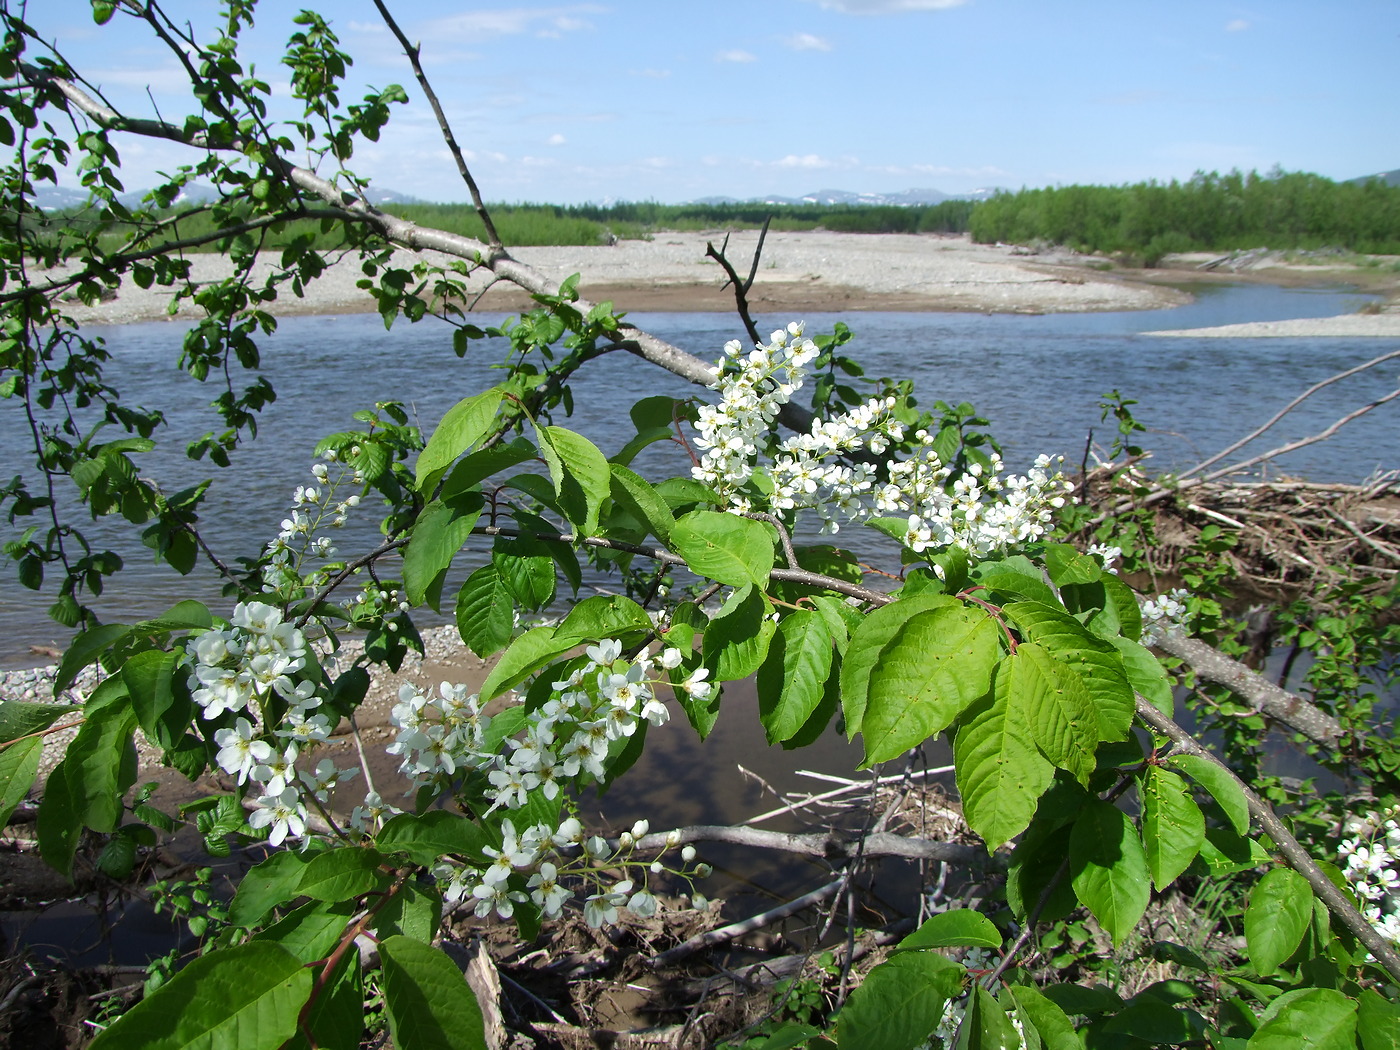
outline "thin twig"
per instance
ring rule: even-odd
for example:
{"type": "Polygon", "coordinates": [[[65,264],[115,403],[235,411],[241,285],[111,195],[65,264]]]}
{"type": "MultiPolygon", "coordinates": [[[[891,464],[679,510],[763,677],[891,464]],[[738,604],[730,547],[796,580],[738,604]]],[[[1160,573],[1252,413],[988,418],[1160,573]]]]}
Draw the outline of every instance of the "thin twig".
{"type": "Polygon", "coordinates": [[[1317,383],[1305,390],[1281,409],[1266,422],[1238,441],[1184,472],[1184,476],[1196,475],[1254,440],[1272,427],[1286,415],[1309,397],[1327,386],[1400,356],[1400,349],[1377,357],[1353,368],[1343,371],[1317,383]]]}
{"type": "Polygon", "coordinates": [[[416,78],[431,106],[437,120],[444,140],[469,191],[478,215],[481,219],[492,248],[502,249],[502,242],[482,199],[480,192],[470,171],[437,96],[423,70],[420,60],[421,45],[411,44],[382,0],[374,0],[375,5],[386,24],[399,42],[411,64],[416,78]]]}

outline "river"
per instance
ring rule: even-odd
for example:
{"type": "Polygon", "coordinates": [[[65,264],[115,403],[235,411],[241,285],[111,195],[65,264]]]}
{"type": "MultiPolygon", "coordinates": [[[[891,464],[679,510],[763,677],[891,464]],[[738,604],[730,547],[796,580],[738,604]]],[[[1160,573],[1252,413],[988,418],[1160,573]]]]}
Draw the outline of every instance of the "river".
{"type": "MultiPolygon", "coordinates": [[[[807,316],[809,334],[845,320],[857,334],[848,351],[864,363],[869,376],[912,377],[923,403],[969,401],[988,419],[1012,466],[1023,467],[1040,452],[1065,455],[1071,467],[1080,463],[1090,432],[1099,444],[1112,440],[1113,428],[1100,420],[1099,398],[1113,388],[1136,400],[1154,470],[1181,470],[1236,439],[1311,384],[1374,357],[1388,341],[1361,339],[1160,339],[1142,334],[1151,330],[1337,314],[1356,309],[1366,297],[1342,291],[1208,285],[1195,288],[1196,302],[1167,311],[1044,315],[873,313],[807,316]]],[[[501,345],[475,344],[465,360],[456,357],[441,323],[399,324],[387,333],[376,314],[282,318],[276,334],[263,342],[263,369],[279,396],[263,413],[257,442],[235,454],[235,466],[218,479],[204,505],[205,537],[226,560],[253,554],[276,531],[293,487],[309,480],[310,452],[320,435],[357,426],[351,414],[384,396],[402,400],[427,432],[455,401],[496,381],[501,345]]],[[[137,458],[139,469],[172,493],[209,475],[208,464],[188,462],[181,453],[187,441],[221,425],[208,403],[218,392],[213,383],[202,385],[175,369],[184,323],[146,323],[100,329],[113,358],[108,375],[127,402],[163,408],[168,420],[161,450],[137,458]]],[[[633,433],[624,409],[637,397],[662,393],[687,398],[704,392],[619,352],[590,364],[576,378],[574,416],[554,421],[584,433],[610,453],[633,433]]],[[[119,550],[128,564],[96,604],[105,618],[119,620],[155,614],[189,593],[217,603],[217,580],[203,568],[183,581],[111,525],[88,526],[93,541],[119,550]]],[[[1269,469],[1318,480],[1357,481],[1394,463],[1400,416],[1391,405],[1347,427],[1327,443],[1301,450],[1269,469]]],[[[39,611],[47,604],[9,579],[0,588],[0,666],[33,662],[30,645],[62,645],[65,635],[39,611]]],[[[1336,385],[1290,414],[1256,449],[1317,432],[1348,410],[1390,389],[1392,376],[1377,369],[1336,385]]],[[[712,360],[739,329],[731,315],[657,312],[632,316],[638,325],[697,355],[712,360]]],[[[0,448],[11,471],[22,469],[26,431],[17,403],[0,404],[0,448]]],[[[376,517],[367,506],[340,546],[343,555],[375,540],[376,517]]],[[[661,448],[640,463],[653,469],[684,469],[661,448]]],[[[763,317],[764,332],[791,318],[763,317]]]]}
{"type": "MultiPolygon", "coordinates": [[[[1344,292],[1211,285],[1197,289],[1195,303],[1169,311],[1050,316],[874,313],[808,316],[809,332],[819,332],[844,319],[857,333],[851,349],[873,375],[912,376],[925,403],[968,400],[989,417],[1011,465],[1024,465],[1039,452],[1063,453],[1076,465],[1091,429],[1097,442],[1111,440],[1113,427],[1100,422],[1099,396],[1115,388],[1136,399],[1157,470],[1181,469],[1236,439],[1311,384],[1376,356],[1391,342],[1360,339],[1158,339],[1142,334],[1151,330],[1330,315],[1355,309],[1364,298],[1344,292]]],[[[209,540],[226,558],[255,552],[276,530],[292,488],[307,480],[311,448],[321,434],[353,426],[352,413],[380,396],[403,400],[427,430],[457,399],[492,382],[499,347],[477,346],[465,361],[455,357],[441,325],[398,325],[387,334],[375,315],[285,318],[263,348],[263,361],[280,397],[265,411],[258,443],[241,452],[206,504],[209,540]]],[[[704,748],[683,723],[652,734],[644,759],[601,800],[583,800],[584,815],[622,827],[644,814],[659,828],[695,823],[732,823],[777,804],[736,766],[755,770],[780,790],[822,791],[831,785],[798,775],[798,767],[849,775],[861,755],[831,732],[818,745],[790,755],[767,747],[756,729],[756,700],[749,682],[726,687],[725,715],[704,748]]],[[[171,492],[206,475],[207,468],[178,454],[185,441],[217,425],[207,403],[214,392],[174,370],[184,324],[114,326],[101,332],[114,356],[110,375],[125,398],[166,409],[171,452],[144,456],[140,468],[171,492]]],[[[631,434],[625,411],[632,400],[652,393],[694,397],[697,389],[618,353],[594,362],[578,377],[573,418],[557,419],[612,452],[631,434]]],[[[735,914],[829,878],[824,863],[712,844],[703,852],[720,870],[703,890],[730,898],[735,914]]],[[[1388,406],[1277,467],[1318,480],[1356,481],[1395,462],[1400,416],[1388,406]]],[[[160,611],[191,590],[222,608],[212,573],[181,581],[130,542],[120,545],[129,563],[100,601],[111,619],[131,619],[160,611]]],[[[1288,417],[1261,448],[1313,433],[1394,385],[1393,369],[1341,383],[1288,417]]],[[[35,597],[8,580],[0,589],[0,662],[34,663],[28,645],[62,643],[62,634],[38,612],[35,597]]],[[[728,315],[636,314],[639,326],[710,360],[738,328],[728,315]]],[[[0,408],[0,446],[12,471],[22,462],[23,429],[12,402],[0,408]]],[[[892,900],[906,900],[922,877],[913,864],[885,865],[882,888],[892,900]]],[[[373,515],[366,510],[342,551],[374,541],[373,515]]],[[[40,935],[70,945],[86,938],[67,928],[40,935]]],[[[135,961],[147,948],[136,936],[119,953],[135,961]]],[[[927,748],[931,766],[946,761],[946,747],[927,748]]],[[[764,331],[790,319],[766,316],[764,331]]]]}

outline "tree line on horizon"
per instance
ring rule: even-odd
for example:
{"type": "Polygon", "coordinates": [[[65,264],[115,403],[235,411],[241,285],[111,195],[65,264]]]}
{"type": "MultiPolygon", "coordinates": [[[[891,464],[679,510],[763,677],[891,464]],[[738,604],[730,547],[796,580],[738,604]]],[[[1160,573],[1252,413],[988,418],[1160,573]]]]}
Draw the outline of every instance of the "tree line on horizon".
{"type": "Polygon", "coordinates": [[[1359,182],[1337,182],[1315,174],[1274,171],[1266,175],[1231,173],[1197,173],[1191,180],[1162,183],[1152,181],[1116,186],[1075,185],[1002,193],[979,204],[970,215],[968,231],[977,243],[1057,243],[1090,253],[1131,255],[1150,267],[1168,253],[1192,251],[1225,251],[1248,248],[1297,249],[1340,248],[1367,254],[1400,254],[1400,189],[1377,178],[1359,182]]]}
{"type": "MultiPolygon", "coordinates": [[[[1367,254],[1400,254],[1400,188],[1379,180],[1338,182],[1310,173],[1199,173],[1187,181],[1143,182],[1113,186],[1079,185],[1006,191],[984,201],[948,200],[934,205],[786,204],[751,202],[667,204],[651,201],[566,205],[527,203],[494,205],[492,212],[503,242],[511,246],[594,245],[618,239],[645,239],[657,232],[759,227],[767,220],[774,231],[824,230],[861,233],[969,233],[976,243],[1055,244],[1153,267],[1168,253],[1266,247],[1277,249],[1337,248],[1367,254]]],[[[414,223],[480,239],[485,234],[474,208],[464,203],[399,203],[385,209],[414,223]]],[[[323,249],[339,245],[345,231],[303,218],[268,231],[262,246],[277,250],[297,241],[323,249]]],[[[100,222],[94,209],[78,208],[25,217],[32,236],[45,239],[100,222]]],[[[195,209],[177,221],[180,237],[194,238],[213,230],[220,220],[217,206],[195,209]]],[[[104,241],[113,251],[129,240],[145,220],[108,224],[104,241]]],[[[203,250],[227,250],[228,244],[212,242],[203,250]]],[[[155,219],[169,219],[178,209],[164,209],[155,219]]]]}

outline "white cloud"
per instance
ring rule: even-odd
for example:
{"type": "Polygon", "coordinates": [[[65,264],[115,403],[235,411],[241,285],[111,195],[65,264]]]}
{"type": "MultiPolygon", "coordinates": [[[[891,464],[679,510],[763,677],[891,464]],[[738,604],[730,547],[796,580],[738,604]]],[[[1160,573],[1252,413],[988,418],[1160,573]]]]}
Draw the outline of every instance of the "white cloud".
{"type": "Polygon", "coordinates": [[[784,43],[790,48],[797,51],[816,51],[827,52],[833,50],[830,42],[820,37],[807,33],[798,33],[784,39],[784,43]]]}
{"type": "Polygon", "coordinates": [[[671,70],[646,68],[648,69],[630,70],[628,75],[654,79],[664,79],[671,76],[671,70]]]}
{"type": "Polygon", "coordinates": [[[777,167],[808,169],[824,169],[836,166],[836,162],[815,154],[795,155],[790,154],[775,162],[777,167]]]}
{"type": "Polygon", "coordinates": [[[939,10],[960,6],[968,0],[814,0],[824,9],[859,15],[900,13],[912,11],[939,10]]]}
{"type": "Polygon", "coordinates": [[[189,90],[189,77],[180,65],[173,61],[154,68],[101,69],[85,71],[86,79],[107,88],[116,86],[134,88],[144,91],[148,89],[155,94],[187,94],[189,90]]]}
{"type": "Polygon", "coordinates": [[[477,41],[499,36],[517,35],[533,31],[539,35],[556,36],[589,28],[591,24],[577,15],[600,14],[606,9],[592,4],[580,4],[561,7],[508,9],[476,11],[430,21],[422,27],[422,37],[436,41],[463,39],[477,41]]]}
{"type": "Polygon", "coordinates": [[[733,49],[720,52],[715,56],[715,61],[719,62],[736,63],[750,63],[756,61],[757,57],[751,53],[740,49],[733,49]]]}
{"type": "Polygon", "coordinates": [[[567,141],[566,137],[562,134],[556,133],[550,136],[547,141],[547,144],[551,146],[559,146],[564,145],[567,141]]]}
{"type": "Polygon", "coordinates": [[[1250,27],[1250,22],[1244,19],[1235,19],[1226,24],[1225,29],[1228,32],[1238,32],[1246,30],[1250,27]]]}
{"type": "Polygon", "coordinates": [[[349,31],[360,33],[378,34],[387,32],[386,27],[380,23],[366,22],[362,22],[355,20],[351,20],[348,24],[349,31]]]}

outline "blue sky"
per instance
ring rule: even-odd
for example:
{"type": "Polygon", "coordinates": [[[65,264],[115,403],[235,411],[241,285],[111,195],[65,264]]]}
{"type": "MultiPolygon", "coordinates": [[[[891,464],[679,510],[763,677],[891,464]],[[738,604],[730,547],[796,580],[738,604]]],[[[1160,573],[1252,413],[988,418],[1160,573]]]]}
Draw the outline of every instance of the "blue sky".
{"type": "MultiPolygon", "coordinates": [[[[544,5],[390,0],[408,36],[423,43],[424,60],[486,198],[511,201],[687,200],[705,196],[799,195],[826,187],[878,193],[925,186],[957,194],[978,188],[1187,178],[1196,170],[1300,169],[1342,179],[1400,166],[1400,3],[1382,2],[1063,0],[709,0],[701,4],[646,0],[544,5]]],[[[368,0],[337,0],[321,6],[355,61],[346,98],[358,98],[365,84],[403,83],[411,95],[378,144],[365,144],[352,166],[380,186],[433,201],[466,197],[408,67],[368,0]]],[[[167,120],[189,111],[179,67],[133,20],[119,16],[105,28],[92,25],[87,0],[30,0],[30,21],[116,103],[136,115],[151,115],[151,97],[167,120]]],[[[274,86],[274,114],[292,115],[280,54],[296,10],[313,3],[265,0],[245,55],[274,86]]],[[[190,158],[169,144],[120,139],[128,189],[190,158]]],[[[216,6],[203,0],[166,0],[198,33],[210,25],[216,6]]]]}

